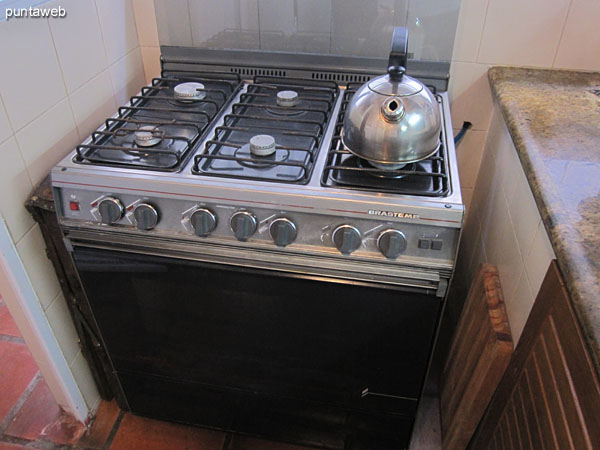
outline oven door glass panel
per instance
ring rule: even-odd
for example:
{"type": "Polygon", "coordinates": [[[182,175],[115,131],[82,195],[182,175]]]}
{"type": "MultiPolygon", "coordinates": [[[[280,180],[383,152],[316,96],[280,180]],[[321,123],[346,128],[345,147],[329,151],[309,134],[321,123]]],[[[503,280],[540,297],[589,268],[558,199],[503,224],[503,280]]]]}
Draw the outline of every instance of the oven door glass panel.
{"type": "Polygon", "coordinates": [[[346,407],[370,408],[376,395],[363,396],[364,392],[415,399],[419,397],[440,308],[440,300],[434,296],[361,283],[336,281],[283,273],[115,251],[76,247],[73,255],[85,290],[113,364],[117,371],[155,375],[213,386],[316,401],[346,407]]]}

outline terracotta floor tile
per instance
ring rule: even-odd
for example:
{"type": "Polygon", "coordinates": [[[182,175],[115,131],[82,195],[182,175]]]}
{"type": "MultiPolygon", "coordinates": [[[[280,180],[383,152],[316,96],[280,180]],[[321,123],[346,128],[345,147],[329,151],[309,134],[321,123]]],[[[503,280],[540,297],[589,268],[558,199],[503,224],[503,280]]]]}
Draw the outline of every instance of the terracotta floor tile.
{"type": "Polygon", "coordinates": [[[221,450],[225,439],[225,433],[217,431],[180,425],[167,422],[158,421],[132,415],[127,413],[121,423],[110,450],[130,450],[134,449],[155,450],[221,450]]]}
{"type": "Polygon", "coordinates": [[[17,444],[13,444],[0,442],[0,450],[23,450],[29,448],[29,447],[22,446],[17,444]]]}
{"type": "Polygon", "coordinates": [[[0,402],[0,421],[1,423],[23,393],[38,371],[37,366],[26,346],[22,344],[4,341],[0,341],[0,385],[1,389],[0,402]]]}
{"type": "Polygon", "coordinates": [[[17,414],[6,430],[5,434],[15,437],[30,440],[37,440],[48,425],[53,423],[60,415],[61,411],[43,378],[31,393],[19,410],[17,414]]]}
{"type": "Polygon", "coordinates": [[[21,337],[20,333],[5,304],[0,301],[0,334],[8,335],[16,337],[21,337]]]}
{"type": "Polygon", "coordinates": [[[315,450],[307,447],[271,441],[245,436],[234,435],[232,439],[228,450],[315,450]]]}
{"type": "Polygon", "coordinates": [[[106,442],[111,431],[120,413],[120,410],[115,400],[109,402],[103,401],[100,406],[90,429],[79,442],[79,445],[90,448],[102,448],[106,442]]]}
{"type": "Polygon", "coordinates": [[[41,436],[44,440],[63,445],[72,445],[78,442],[84,433],[86,429],[85,425],[81,422],[77,421],[74,416],[62,410],[54,422],[46,426],[42,432],[41,436]]]}

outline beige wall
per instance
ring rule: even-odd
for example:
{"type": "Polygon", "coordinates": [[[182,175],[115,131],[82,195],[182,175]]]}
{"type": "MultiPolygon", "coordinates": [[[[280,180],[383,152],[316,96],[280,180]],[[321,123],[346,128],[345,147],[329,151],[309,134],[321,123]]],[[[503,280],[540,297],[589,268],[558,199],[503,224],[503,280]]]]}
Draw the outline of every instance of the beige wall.
{"type": "MultiPolygon", "coordinates": [[[[84,139],[107,117],[115,113],[118,104],[122,104],[144,84],[145,78],[133,8],[129,0],[64,0],[50,3],[46,6],[60,5],[68,11],[65,19],[21,19],[0,22],[0,52],[2,63],[0,76],[0,210],[45,315],[89,409],[97,405],[99,397],[88,367],[78,346],[77,337],[55,274],[47,258],[40,230],[23,206],[32,190],[58,161],[84,139]]],[[[44,374],[44,369],[36,343],[28,340],[29,345],[44,374]]]]}

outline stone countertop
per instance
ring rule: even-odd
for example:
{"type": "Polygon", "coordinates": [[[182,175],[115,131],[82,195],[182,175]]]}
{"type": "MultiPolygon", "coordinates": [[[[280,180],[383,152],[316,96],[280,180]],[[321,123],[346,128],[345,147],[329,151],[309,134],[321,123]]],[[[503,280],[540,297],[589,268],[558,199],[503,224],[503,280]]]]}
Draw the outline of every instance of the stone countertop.
{"type": "Polygon", "coordinates": [[[596,368],[600,374],[600,73],[500,67],[495,67],[489,70],[490,85],[501,109],[520,158],[556,255],[565,282],[589,345],[596,368]]]}

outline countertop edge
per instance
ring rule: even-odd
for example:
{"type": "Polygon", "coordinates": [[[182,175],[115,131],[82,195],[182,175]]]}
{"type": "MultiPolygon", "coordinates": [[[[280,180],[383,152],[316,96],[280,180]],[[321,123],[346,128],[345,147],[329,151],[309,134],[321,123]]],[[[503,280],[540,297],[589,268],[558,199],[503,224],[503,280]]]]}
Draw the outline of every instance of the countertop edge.
{"type": "MultiPolygon", "coordinates": [[[[553,186],[546,186],[543,180],[551,176],[546,170],[544,163],[539,156],[540,150],[532,139],[523,132],[526,119],[504,95],[501,89],[502,83],[508,81],[504,72],[514,68],[500,67],[491,67],[488,72],[488,77],[494,99],[497,101],[516,149],[551,243],[557,258],[557,262],[564,280],[565,286],[570,296],[586,342],[597,373],[600,377],[600,308],[591,308],[591,302],[599,295],[589,284],[589,278],[597,276],[592,268],[582,263],[579,253],[581,243],[577,232],[569,222],[567,214],[561,214],[561,208],[556,207],[563,202],[553,186]]],[[[526,69],[534,71],[544,71],[549,69],[526,69]]]]}

